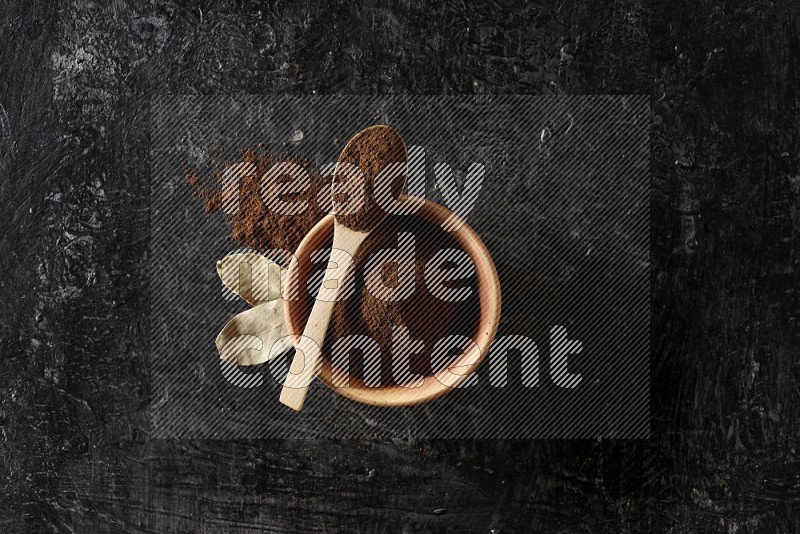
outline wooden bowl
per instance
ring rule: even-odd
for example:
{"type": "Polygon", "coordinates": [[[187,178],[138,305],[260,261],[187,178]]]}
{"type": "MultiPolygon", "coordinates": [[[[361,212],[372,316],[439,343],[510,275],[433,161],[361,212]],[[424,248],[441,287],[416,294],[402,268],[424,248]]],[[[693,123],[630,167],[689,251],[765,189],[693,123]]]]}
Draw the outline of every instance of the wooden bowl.
{"type": "MultiPolygon", "coordinates": [[[[347,386],[337,385],[333,377],[336,370],[336,381],[341,382],[342,372],[334,368],[329,357],[323,353],[321,368],[317,378],[337,393],[357,402],[379,406],[407,406],[423,403],[444,395],[466,379],[479,365],[488,352],[497,330],[501,307],[501,293],[498,275],[490,254],[475,231],[448,209],[431,201],[415,199],[423,204],[412,217],[421,217],[437,225],[448,221],[448,226],[457,221],[462,223],[459,228],[449,233],[471,259],[475,269],[479,308],[478,323],[472,338],[475,344],[461,354],[445,369],[454,371],[450,373],[440,371],[434,375],[425,376],[421,386],[412,388],[400,385],[370,386],[357,377],[349,376],[347,386]]],[[[333,233],[334,215],[328,215],[315,225],[300,243],[287,273],[287,281],[296,278],[299,288],[305,288],[311,270],[310,253],[329,245],[333,233]]],[[[284,301],[286,326],[290,335],[299,336],[303,332],[310,310],[308,299],[290,299],[284,301]]]]}

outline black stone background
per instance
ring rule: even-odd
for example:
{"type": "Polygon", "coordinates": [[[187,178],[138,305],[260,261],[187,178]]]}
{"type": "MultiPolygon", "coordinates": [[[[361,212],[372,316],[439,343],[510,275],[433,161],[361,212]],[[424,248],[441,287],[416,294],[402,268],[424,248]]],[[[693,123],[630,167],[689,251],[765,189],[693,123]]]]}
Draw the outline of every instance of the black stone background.
{"type": "Polygon", "coordinates": [[[11,0],[0,6],[0,391],[0,532],[406,531],[523,532],[796,532],[800,527],[798,265],[800,174],[798,167],[798,6],[793,0],[709,2],[563,1],[522,6],[470,0],[445,4],[360,2],[255,4],[250,2],[154,3],[119,0],[93,3],[11,0]],[[152,94],[177,93],[385,94],[530,94],[643,93],[652,96],[652,438],[645,441],[304,441],[162,441],[149,439],[148,324],[148,103],[152,94]]]}

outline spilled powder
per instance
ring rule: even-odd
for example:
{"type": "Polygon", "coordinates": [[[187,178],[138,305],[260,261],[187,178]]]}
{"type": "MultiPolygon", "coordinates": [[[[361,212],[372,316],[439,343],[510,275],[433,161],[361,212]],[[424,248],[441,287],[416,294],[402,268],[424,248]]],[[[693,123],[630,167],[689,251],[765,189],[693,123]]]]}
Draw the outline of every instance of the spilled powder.
{"type": "MultiPolygon", "coordinates": [[[[323,180],[306,161],[291,157],[278,158],[268,154],[257,154],[251,150],[244,152],[243,162],[255,164],[256,171],[241,178],[238,194],[239,200],[239,208],[233,215],[229,215],[231,223],[231,238],[242,246],[258,250],[281,249],[293,253],[302,239],[310,230],[327,213],[318,204],[318,195],[323,188],[323,180]],[[280,199],[287,201],[303,199],[307,202],[307,209],[302,213],[294,215],[279,214],[268,209],[262,198],[260,190],[260,178],[278,161],[287,161],[298,164],[309,172],[311,179],[311,185],[306,192],[283,195],[280,199]]],[[[202,184],[197,174],[191,173],[186,176],[187,183],[194,188],[195,195],[202,200],[204,211],[208,213],[221,213],[226,202],[225,193],[221,188],[222,176],[221,172],[216,175],[217,187],[212,188],[202,184]]]]}

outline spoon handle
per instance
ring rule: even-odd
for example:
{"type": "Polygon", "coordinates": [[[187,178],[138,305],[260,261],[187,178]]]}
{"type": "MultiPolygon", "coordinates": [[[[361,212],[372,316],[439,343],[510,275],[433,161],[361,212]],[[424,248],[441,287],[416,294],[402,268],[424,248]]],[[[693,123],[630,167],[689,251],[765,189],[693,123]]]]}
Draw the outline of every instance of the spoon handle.
{"type": "Polygon", "coordinates": [[[301,337],[296,344],[296,351],[280,395],[280,402],[296,411],[301,411],[311,382],[318,371],[321,361],[321,348],[330,320],[335,302],[316,300],[309,316],[307,324],[301,337]]]}
{"type": "Polygon", "coordinates": [[[353,256],[368,234],[354,231],[337,224],[334,228],[334,236],[329,267],[325,272],[324,278],[303,332],[296,344],[297,349],[282,389],[279,402],[297,411],[301,410],[310,385],[320,366],[321,360],[321,349],[325,338],[336,301],[342,288],[353,281],[346,278],[353,276],[353,256]]]}

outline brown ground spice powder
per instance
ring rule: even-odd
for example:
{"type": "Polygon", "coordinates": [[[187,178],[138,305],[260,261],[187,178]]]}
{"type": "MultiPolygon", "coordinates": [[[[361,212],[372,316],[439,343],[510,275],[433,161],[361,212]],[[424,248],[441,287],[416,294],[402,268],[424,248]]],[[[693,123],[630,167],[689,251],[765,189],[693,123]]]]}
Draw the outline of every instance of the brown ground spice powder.
{"type": "MultiPolygon", "coordinates": [[[[333,191],[333,206],[337,213],[337,220],[349,228],[358,231],[368,231],[376,227],[386,213],[377,204],[375,193],[375,178],[388,164],[396,162],[407,163],[407,154],[404,142],[397,132],[387,127],[373,127],[360,132],[349,141],[338,161],[355,165],[364,173],[365,184],[363,204],[357,212],[348,214],[341,214],[341,203],[346,199],[336,191],[339,177],[334,178],[333,191]]],[[[406,181],[406,173],[401,173],[393,181],[389,188],[392,198],[397,199],[402,192],[406,181]]]]}
{"type": "MultiPolygon", "coordinates": [[[[306,161],[289,156],[278,158],[268,154],[257,154],[250,149],[244,153],[244,161],[255,165],[256,171],[241,178],[239,193],[239,210],[231,216],[232,228],[231,238],[242,246],[258,250],[281,249],[294,253],[301,240],[326,213],[319,205],[317,197],[324,185],[318,173],[314,172],[306,161]],[[302,166],[311,176],[311,185],[306,192],[282,196],[285,201],[304,199],[307,203],[307,208],[304,213],[293,215],[280,214],[269,210],[262,199],[260,189],[261,177],[278,161],[288,161],[302,166]]],[[[204,210],[208,213],[222,212],[226,193],[220,189],[222,178],[221,171],[216,177],[218,187],[213,189],[200,183],[200,178],[195,174],[189,174],[186,178],[189,185],[195,188],[195,193],[203,202],[204,210]]]]}
{"type": "MultiPolygon", "coordinates": [[[[331,356],[333,341],[347,335],[368,335],[380,346],[381,384],[392,383],[392,327],[400,324],[408,328],[410,339],[424,341],[424,350],[410,358],[410,372],[417,374],[428,375],[440,370],[431,365],[431,357],[434,344],[442,338],[455,334],[472,336],[477,326],[479,309],[475,277],[460,283],[459,287],[472,287],[472,294],[467,300],[459,302],[446,302],[431,295],[424,283],[424,269],[431,257],[442,249],[460,247],[450,235],[434,224],[414,217],[402,216],[389,216],[366,240],[355,256],[357,284],[355,293],[347,300],[336,303],[323,351],[326,355],[331,356]],[[380,249],[397,247],[400,232],[413,233],[415,240],[415,288],[413,294],[403,301],[384,301],[372,296],[363,284],[365,265],[371,255],[380,249]]],[[[364,355],[353,351],[350,356],[349,375],[363,379],[367,368],[364,355]]],[[[396,264],[382,273],[389,286],[399,283],[396,264]]],[[[408,353],[401,347],[396,353],[404,358],[408,353]]]]}

